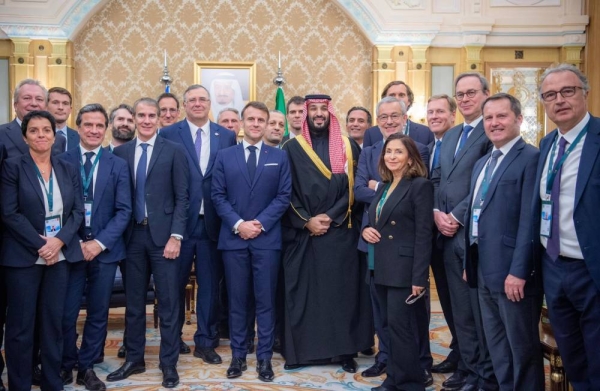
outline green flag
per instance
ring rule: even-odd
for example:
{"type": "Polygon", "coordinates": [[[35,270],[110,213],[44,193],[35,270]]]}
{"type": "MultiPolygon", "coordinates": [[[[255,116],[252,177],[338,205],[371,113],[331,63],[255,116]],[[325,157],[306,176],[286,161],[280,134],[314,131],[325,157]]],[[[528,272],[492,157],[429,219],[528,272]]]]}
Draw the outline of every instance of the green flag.
{"type": "MultiPolygon", "coordinates": [[[[277,90],[276,95],[275,110],[281,111],[284,115],[285,118],[286,116],[286,107],[283,89],[280,85],[277,90]]],[[[287,123],[287,119],[286,118],[285,125],[284,137],[289,135],[287,123]]]]}

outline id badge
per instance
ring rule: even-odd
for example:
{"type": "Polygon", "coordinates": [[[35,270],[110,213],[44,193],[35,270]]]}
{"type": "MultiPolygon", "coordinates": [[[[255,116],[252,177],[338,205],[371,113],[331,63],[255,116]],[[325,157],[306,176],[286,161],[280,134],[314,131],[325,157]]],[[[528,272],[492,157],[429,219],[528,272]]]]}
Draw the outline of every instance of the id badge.
{"type": "Polygon", "coordinates": [[[61,216],[57,215],[53,216],[47,217],[45,219],[45,236],[48,237],[55,237],[58,233],[62,227],[61,216]]]}
{"type": "Polygon", "coordinates": [[[472,213],[471,230],[471,236],[477,238],[478,236],[478,224],[481,211],[481,207],[473,207],[472,213]]]}
{"type": "Polygon", "coordinates": [[[552,213],[553,201],[549,200],[542,200],[541,218],[540,231],[540,235],[549,238],[551,235],[552,220],[553,218],[552,213]]]}
{"type": "Polygon", "coordinates": [[[92,210],[93,202],[91,201],[86,201],[84,202],[85,214],[85,227],[90,229],[91,225],[92,210]]]}

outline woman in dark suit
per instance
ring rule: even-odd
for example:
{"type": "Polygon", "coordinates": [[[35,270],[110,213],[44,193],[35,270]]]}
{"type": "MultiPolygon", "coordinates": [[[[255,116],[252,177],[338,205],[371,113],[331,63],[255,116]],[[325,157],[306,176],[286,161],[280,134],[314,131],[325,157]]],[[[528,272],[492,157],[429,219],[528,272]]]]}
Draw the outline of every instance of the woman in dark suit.
{"type": "Polygon", "coordinates": [[[379,172],[384,183],[380,186],[368,212],[370,224],[362,231],[362,236],[369,245],[368,260],[369,268],[373,271],[376,293],[383,307],[384,324],[387,324],[389,334],[387,377],[382,385],[373,389],[374,391],[399,390],[424,390],[423,373],[419,363],[419,350],[417,344],[415,317],[416,306],[411,302],[422,294],[428,282],[428,270],[431,253],[433,214],[433,185],[426,179],[427,172],[414,141],[407,136],[400,134],[393,134],[386,140],[379,162],[379,172]]]}
{"type": "Polygon", "coordinates": [[[0,255],[0,262],[4,268],[8,307],[6,323],[5,349],[10,391],[30,390],[32,383],[32,364],[34,333],[37,315],[39,324],[42,371],[41,389],[52,391],[63,389],[60,371],[63,344],[62,335],[62,321],[68,275],[68,262],[78,262],[84,259],[76,233],[83,219],[84,209],[80,187],[80,174],[76,168],[63,161],[51,156],[51,149],[55,139],[56,125],[53,116],[45,111],[32,111],[24,117],[22,123],[22,134],[29,147],[29,153],[6,160],[3,165],[0,192],[2,200],[1,217],[4,224],[2,249],[0,255]]]}

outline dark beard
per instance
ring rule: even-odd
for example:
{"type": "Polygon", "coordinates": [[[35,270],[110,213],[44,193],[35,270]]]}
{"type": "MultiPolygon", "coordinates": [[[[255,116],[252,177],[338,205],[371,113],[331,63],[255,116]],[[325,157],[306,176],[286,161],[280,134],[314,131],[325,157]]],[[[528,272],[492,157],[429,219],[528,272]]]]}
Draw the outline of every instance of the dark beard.
{"type": "Polygon", "coordinates": [[[330,123],[330,118],[327,118],[327,119],[324,124],[320,126],[316,126],[313,121],[311,117],[307,117],[307,122],[309,130],[312,134],[319,135],[323,134],[327,131],[328,131],[330,123]]]}
{"type": "Polygon", "coordinates": [[[135,134],[135,130],[132,131],[132,132],[120,130],[116,128],[112,128],[112,135],[113,139],[115,139],[126,142],[131,140],[134,138],[135,134]]]}

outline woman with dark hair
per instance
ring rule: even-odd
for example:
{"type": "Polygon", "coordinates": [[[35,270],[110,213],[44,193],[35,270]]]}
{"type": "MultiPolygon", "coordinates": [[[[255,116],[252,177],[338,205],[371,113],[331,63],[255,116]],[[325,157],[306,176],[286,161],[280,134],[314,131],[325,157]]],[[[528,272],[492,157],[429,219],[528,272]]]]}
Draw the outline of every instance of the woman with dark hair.
{"type": "Polygon", "coordinates": [[[433,185],[426,179],[427,172],[414,141],[407,136],[398,133],[387,137],[379,162],[379,171],[384,184],[380,186],[368,212],[369,224],[361,233],[368,245],[368,264],[374,275],[375,293],[382,305],[383,321],[387,325],[389,338],[388,352],[387,377],[382,385],[372,389],[376,391],[397,390],[424,390],[423,373],[419,363],[419,352],[415,330],[417,303],[423,295],[428,282],[428,269],[431,253],[433,214],[433,185]]]}
{"type": "Polygon", "coordinates": [[[60,373],[63,343],[62,336],[62,320],[69,270],[67,262],[78,262],[84,260],[77,234],[83,218],[84,210],[80,187],[80,177],[76,168],[50,155],[55,138],[56,126],[54,117],[46,111],[32,111],[24,117],[21,125],[23,137],[29,148],[29,153],[6,160],[3,165],[0,192],[2,200],[0,211],[4,225],[0,263],[4,268],[8,307],[6,322],[5,349],[10,391],[30,390],[32,385],[32,364],[34,333],[37,315],[39,324],[42,371],[41,390],[60,390],[64,388],[60,373]]]}

